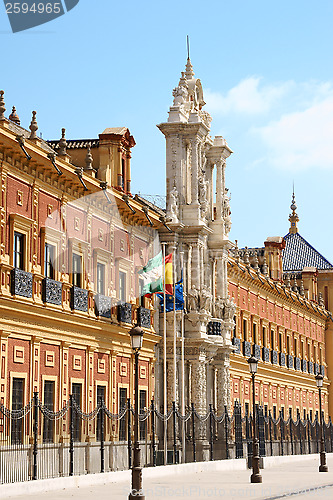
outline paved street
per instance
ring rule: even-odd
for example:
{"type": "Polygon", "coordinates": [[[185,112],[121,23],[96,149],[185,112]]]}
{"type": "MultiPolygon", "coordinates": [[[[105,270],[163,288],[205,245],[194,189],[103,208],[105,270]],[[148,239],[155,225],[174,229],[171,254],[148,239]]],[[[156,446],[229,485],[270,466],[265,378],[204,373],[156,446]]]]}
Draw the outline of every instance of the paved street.
{"type": "MultiPolygon", "coordinates": [[[[318,456],[313,456],[307,460],[298,461],[267,468],[262,471],[263,483],[254,485],[249,483],[250,471],[246,470],[236,471],[210,471],[169,475],[164,477],[144,478],[144,491],[147,500],[164,499],[191,498],[191,500],[213,498],[224,498],[229,500],[244,499],[275,499],[292,496],[301,499],[325,499],[333,498],[333,456],[328,456],[329,473],[318,473],[318,456]]],[[[101,500],[123,500],[128,497],[129,489],[129,482],[123,480],[119,482],[95,486],[91,486],[20,496],[12,496],[10,500],[35,499],[60,500],[65,499],[90,500],[94,498],[101,500]]]]}

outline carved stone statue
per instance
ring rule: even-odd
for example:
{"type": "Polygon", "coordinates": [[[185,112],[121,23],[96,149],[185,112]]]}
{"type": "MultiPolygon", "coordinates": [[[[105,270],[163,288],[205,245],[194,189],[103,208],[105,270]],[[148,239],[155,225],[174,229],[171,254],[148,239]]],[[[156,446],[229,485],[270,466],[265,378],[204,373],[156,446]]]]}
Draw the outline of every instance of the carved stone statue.
{"type": "Polygon", "coordinates": [[[226,187],[225,190],[223,198],[223,216],[225,224],[225,229],[226,233],[229,233],[231,229],[231,215],[230,202],[230,198],[228,195],[228,190],[226,187]]]}
{"type": "Polygon", "coordinates": [[[192,288],[189,290],[188,295],[188,307],[190,311],[197,311],[199,307],[199,295],[198,290],[197,290],[195,285],[192,285],[192,288]]]}
{"type": "Polygon", "coordinates": [[[200,309],[206,312],[210,312],[211,310],[211,302],[212,298],[211,294],[208,290],[206,286],[204,286],[201,292],[200,299],[200,309]]]}
{"type": "Polygon", "coordinates": [[[202,174],[199,178],[199,196],[201,213],[202,217],[205,217],[207,213],[208,209],[207,188],[208,180],[207,182],[202,174]]]}
{"type": "Polygon", "coordinates": [[[179,197],[178,192],[176,186],[174,186],[170,193],[170,202],[168,214],[167,219],[167,221],[175,223],[177,223],[179,219],[178,220],[179,214],[179,201],[178,203],[179,197]]]}
{"type": "Polygon", "coordinates": [[[215,316],[218,318],[223,318],[224,306],[224,302],[223,300],[219,295],[216,299],[215,304],[215,316]]]}
{"type": "Polygon", "coordinates": [[[222,318],[226,321],[233,321],[236,309],[236,305],[233,300],[228,299],[225,301],[224,310],[224,318],[222,318]]]}

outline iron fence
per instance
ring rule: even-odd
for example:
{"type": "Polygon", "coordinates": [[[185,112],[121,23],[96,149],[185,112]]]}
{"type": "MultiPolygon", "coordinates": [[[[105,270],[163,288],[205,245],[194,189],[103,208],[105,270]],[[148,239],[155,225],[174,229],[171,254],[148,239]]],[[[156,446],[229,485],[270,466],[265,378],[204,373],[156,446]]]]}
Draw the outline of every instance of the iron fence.
{"type": "MultiPolygon", "coordinates": [[[[37,392],[25,407],[11,410],[0,405],[0,484],[13,482],[101,472],[132,468],[132,444],[134,411],[129,399],[118,414],[111,413],[101,398],[96,408],[89,413],[84,412],[77,403],[74,396],[70,396],[65,406],[56,413],[39,400],[37,392]]],[[[139,415],[140,439],[144,466],[236,458],[252,458],[252,415],[244,412],[237,401],[230,413],[226,407],[220,416],[210,404],[206,414],[199,414],[193,404],[182,414],[174,402],[167,413],[157,408],[152,400],[150,407],[139,415]]],[[[281,411],[276,419],[269,412],[265,415],[262,406],[256,406],[260,456],[319,453],[320,432],[318,415],[312,420],[304,414],[303,420],[298,412],[295,421],[290,414],[286,421],[281,411]]],[[[330,419],[323,424],[325,447],[327,452],[333,452],[333,425],[330,419]]]]}

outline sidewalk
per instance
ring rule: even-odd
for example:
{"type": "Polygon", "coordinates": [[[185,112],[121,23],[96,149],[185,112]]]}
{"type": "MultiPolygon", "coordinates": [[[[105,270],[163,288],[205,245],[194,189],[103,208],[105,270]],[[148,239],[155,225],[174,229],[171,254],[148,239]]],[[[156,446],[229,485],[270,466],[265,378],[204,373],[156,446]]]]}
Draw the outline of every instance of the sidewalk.
{"type": "MultiPolygon", "coordinates": [[[[333,498],[333,454],[328,454],[327,459],[329,473],[318,473],[319,455],[309,455],[285,457],[270,457],[265,459],[265,467],[262,471],[263,484],[250,484],[250,477],[251,471],[245,469],[245,460],[234,460],[161,467],[144,469],[143,474],[143,487],[146,500],[187,498],[192,500],[213,498],[224,498],[230,500],[248,499],[259,500],[277,499],[291,496],[302,499],[307,498],[328,499],[333,498]]],[[[78,500],[90,500],[94,498],[101,500],[123,500],[128,498],[130,487],[130,470],[120,472],[40,481],[0,486],[0,499],[11,498],[11,500],[30,500],[34,499],[61,500],[69,499],[78,500]]]]}

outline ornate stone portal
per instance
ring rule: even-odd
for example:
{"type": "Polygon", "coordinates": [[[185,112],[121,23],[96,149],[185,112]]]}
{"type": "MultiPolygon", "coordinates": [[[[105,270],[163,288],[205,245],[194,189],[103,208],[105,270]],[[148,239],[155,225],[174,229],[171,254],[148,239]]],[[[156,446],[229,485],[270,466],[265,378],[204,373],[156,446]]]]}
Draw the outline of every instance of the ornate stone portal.
{"type": "MultiPolygon", "coordinates": [[[[182,72],[178,86],[173,91],[174,101],[170,108],[168,121],[157,126],[166,138],[166,163],[167,191],[166,218],[173,232],[161,231],[160,237],[168,246],[167,252],[176,247],[174,260],[178,280],[181,274],[180,255],[182,251],[184,263],[183,268],[185,300],[184,327],[185,376],[182,381],[181,358],[181,314],[177,313],[174,324],[172,312],[167,313],[167,381],[168,409],[172,403],[172,396],[176,396],[176,403],[179,408],[183,399],[187,407],[194,402],[197,412],[206,413],[209,403],[213,405],[220,414],[230,404],[229,355],[232,350],[231,335],[234,325],[235,304],[228,297],[227,261],[230,244],[228,236],[231,226],[230,198],[225,183],[226,160],[232,152],[223,137],[218,136],[213,139],[209,136],[211,117],[203,108],[205,104],[201,82],[195,77],[190,59],[187,59],[186,72],[182,72]],[[206,328],[213,320],[215,328],[206,328]],[[176,363],[173,355],[176,347],[176,363]],[[176,341],[173,335],[176,330],[176,341]]],[[[163,384],[163,340],[159,348],[161,387],[163,384]]],[[[163,314],[160,323],[160,333],[163,334],[163,314]]]]}

